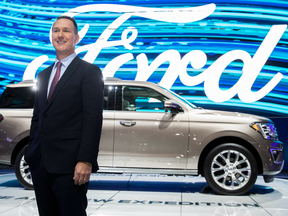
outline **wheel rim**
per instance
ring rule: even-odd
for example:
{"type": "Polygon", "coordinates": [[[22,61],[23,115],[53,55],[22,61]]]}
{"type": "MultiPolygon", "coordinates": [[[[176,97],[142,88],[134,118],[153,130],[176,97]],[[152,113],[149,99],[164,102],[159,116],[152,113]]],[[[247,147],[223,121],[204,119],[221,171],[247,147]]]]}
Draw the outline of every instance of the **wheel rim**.
{"type": "Polygon", "coordinates": [[[243,188],[249,181],[251,177],[251,166],[249,160],[241,152],[234,150],[224,150],[216,155],[213,159],[211,165],[211,172],[213,180],[222,188],[228,190],[237,190],[243,188]]]}
{"type": "Polygon", "coordinates": [[[22,156],[20,163],[19,170],[20,168],[20,173],[24,181],[31,185],[33,185],[31,173],[29,169],[29,165],[26,162],[24,158],[24,156],[22,156]]]}

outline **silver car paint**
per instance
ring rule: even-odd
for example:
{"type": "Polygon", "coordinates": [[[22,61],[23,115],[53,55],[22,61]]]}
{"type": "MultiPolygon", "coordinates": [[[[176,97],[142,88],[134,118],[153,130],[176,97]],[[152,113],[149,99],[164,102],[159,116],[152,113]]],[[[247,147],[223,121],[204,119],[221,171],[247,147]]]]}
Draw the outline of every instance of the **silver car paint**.
{"type": "MultiPolygon", "coordinates": [[[[104,119],[99,155],[98,159],[100,167],[100,171],[123,172],[127,171],[134,172],[149,172],[185,174],[198,174],[199,159],[205,147],[214,140],[220,137],[237,137],[243,139],[256,149],[262,161],[263,169],[259,171],[264,174],[275,174],[281,171],[283,163],[279,164],[273,163],[269,149],[273,143],[283,149],[281,141],[264,140],[261,134],[252,129],[249,125],[253,122],[270,122],[267,118],[240,113],[208,110],[193,108],[186,104],[178,98],[162,88],[152,83],[131,81],[110,81],[104,83],[107,85],[122,85],[145,86],[154,89],[169,98],[175,101],[182,107],[183,111],[174,115],[170,113],[133,112],[125,111],[104,111],[103,115],[104,119]],[[136,122],[135,126],[120,125],[121,121],[132,122],[136,122]],[[155,172],[153,168],[157,169],[155,172]]],[[[0,112],[5,118],[1,123],[0,138],[0,163],[13,164],[13,159],[16,153],[15,147],[20,141],[29,136],[29,130],[32,114],[32,109],[1,109],[0,112]]],[[[29,83],[11,85],[8,87],[19,86],[30,86],[34,84],[29,83]]]]}

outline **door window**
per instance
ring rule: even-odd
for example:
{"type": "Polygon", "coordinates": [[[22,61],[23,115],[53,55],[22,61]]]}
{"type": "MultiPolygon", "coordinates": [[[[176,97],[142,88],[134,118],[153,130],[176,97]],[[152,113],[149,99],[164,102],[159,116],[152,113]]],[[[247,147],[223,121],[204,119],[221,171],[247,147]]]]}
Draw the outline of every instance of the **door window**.
{"type": "MultiPolygon", "coordinates": [[[[152,112],[165,112],[164,103],[167,98],[163,95],[156,91],[150,88],[145,87],[131,86],[122,86],[122,87],[121,110],[126,111],[131,111],[152,112]]],[[[118,103],[120,102],[119,100],[118,103]]]]}
{"type": "Polygon", "coordinates": [[[110,85],[106,85],[108,86],[105,86],[104,91],[104,103],[103,110],[114,110],[115,108],[115,95],[117,90],[117,86],[110,85]]]}

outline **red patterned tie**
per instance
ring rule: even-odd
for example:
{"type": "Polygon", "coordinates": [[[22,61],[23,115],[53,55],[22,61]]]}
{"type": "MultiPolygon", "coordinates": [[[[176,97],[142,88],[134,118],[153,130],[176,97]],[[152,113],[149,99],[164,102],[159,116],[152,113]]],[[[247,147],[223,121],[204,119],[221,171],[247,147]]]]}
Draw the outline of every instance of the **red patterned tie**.
{"type": "Polygon", "coordinates": [[[49,93],[48,98],[48,102],[50,99],[52,94],[59,79],[60,74],[60,70],[62,63],[59,61],[57,64],[57,68],[56,73],[53,79],[51,84],[49,93]]]}

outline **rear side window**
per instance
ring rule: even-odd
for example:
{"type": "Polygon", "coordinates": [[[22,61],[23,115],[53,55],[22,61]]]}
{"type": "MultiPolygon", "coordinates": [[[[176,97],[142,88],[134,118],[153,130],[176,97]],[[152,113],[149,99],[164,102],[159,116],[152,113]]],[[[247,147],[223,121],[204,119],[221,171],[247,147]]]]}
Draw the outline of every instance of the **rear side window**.
{"type": "Polygon", "coordinates": [[[0,108],[33,108],[34,106],[35,93],[35,89],[32,87],[24,87],[10,88],[8,87],[2,94],[0,98],[0,108]]]}

